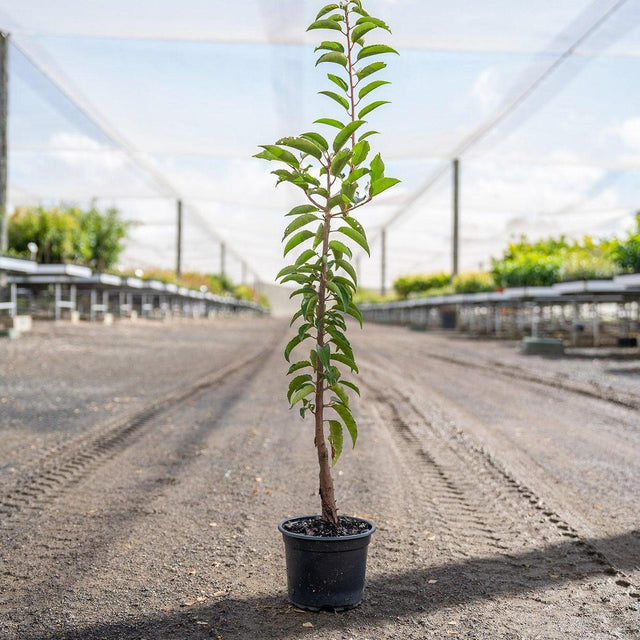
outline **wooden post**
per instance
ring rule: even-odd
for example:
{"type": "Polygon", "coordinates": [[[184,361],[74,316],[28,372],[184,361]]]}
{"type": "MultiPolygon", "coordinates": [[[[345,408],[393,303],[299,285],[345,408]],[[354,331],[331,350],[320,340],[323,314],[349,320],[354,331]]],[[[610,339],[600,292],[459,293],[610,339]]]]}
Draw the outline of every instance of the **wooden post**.
{"type": "Polygon", "coordinates": [[[386,296],[386,228],[382,228],[381,243],[381,284],[380,291],[382,296],[386,296]]]}
{"type": "Polygon", "coordinates": [[[176,274],[177,278],[181,278],[181,270],[182,248],[182,215],[183,213],[182,202],[179,198],[177,201],[177,235],[176,242],[177,240],[176,251],[176,274]]]}
{"type": "MultiPolygon", "coordinates": [[[[8,66],[9,34],[5,32],[0,32],[0,254],[8,251],[8,223],[7,200],[7,169],[8,159],[7,140],[8,118],[8,66]]],[[[6,286],[6,274],[0,271],[0,287],[6,286]]]]}
{"type": "Polygon", "coordinates": [[[457,158],[453,160],[452,168],[453,184],[453,218],[452,241],[452,278],[458,274],[459,266],[459,161],[457,158]]]}

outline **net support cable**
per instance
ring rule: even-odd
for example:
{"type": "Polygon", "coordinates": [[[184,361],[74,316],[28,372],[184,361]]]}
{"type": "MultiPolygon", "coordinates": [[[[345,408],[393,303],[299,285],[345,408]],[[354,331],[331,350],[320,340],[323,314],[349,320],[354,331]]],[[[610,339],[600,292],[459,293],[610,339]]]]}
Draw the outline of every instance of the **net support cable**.
{"type": "MultiPolygon", "coordinates": [[[[121,149],[134,164],[153,178],[157,185],[170,194],[173,199],[186,203],[186,198],[154,164],[146,155],[136,149],[117,131],[110,124],[86,98],[80,96],[77,90],[72,92],[67,85],[31,52],[13,38],[11,43],[29,62],[35,70],[47,78],[56,89],[79,110],[84,117],[101,131],[104,136],[115,146],[121,149]]],[[[227,253],[235,258],[238,262],[247,264],[247,268],[253,273],[257,280],[261,279],[257,271],[250,266],[241,254],[229,247],[227,240],[211,229],[200,211],[190,203],[188,207],[192,218],[213,241],[226,246],[227,253]]]]}

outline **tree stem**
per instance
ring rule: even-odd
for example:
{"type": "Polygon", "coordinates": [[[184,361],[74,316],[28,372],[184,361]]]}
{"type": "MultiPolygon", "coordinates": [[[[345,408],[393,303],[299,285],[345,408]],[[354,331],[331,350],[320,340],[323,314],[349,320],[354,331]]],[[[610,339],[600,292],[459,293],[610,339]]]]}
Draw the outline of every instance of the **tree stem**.
{"type": "MultiPolygon", "coordinates": [[[[337,525],[338,517],[328,449],[326,442],[324,430],[324,367],[318,358],[316,378],[315,415],[315,442],[319,465],[319,491],[322,507],[322,519],[337,525]]],[[[324,222],[322,252],[323,261],[318,291],[318,301],[317,316],[318,320],[317,333],[317,341],[318,347],[323,347],[325,343],[325,326],[327,267],[329,248],[331,214],[328,205],[324,208],[324,222]]],[[[330,163],[327,167],[327,191],[330,192],[331,184],[330,163]]]]}

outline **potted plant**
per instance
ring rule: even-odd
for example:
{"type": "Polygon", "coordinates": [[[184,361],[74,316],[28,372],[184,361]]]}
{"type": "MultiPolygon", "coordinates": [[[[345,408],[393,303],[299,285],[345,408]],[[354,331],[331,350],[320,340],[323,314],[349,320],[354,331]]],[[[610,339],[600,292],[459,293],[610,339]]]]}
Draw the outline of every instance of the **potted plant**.
{"type": "Polygon", "coordinates": [[[360,0],[344,0],[324,6],[307,30],[329,30],[332,38],[321,42],[315,51],[320,52],[316,64],[328,64],[334,72],[326,74],[333,88],[320,92],[340,107],[340,118],[323,117],[315,121],[319,129],[280,139],[273,145],[263,145],[256,157],[284,165],[272,172],[278,177],[277,184],[288,182],[301,190],[305,200],[285,215],[292,219],[284,231],[284,256],[297,252],[294,262],[280,271],[277,277],[281,283],[294,282],[300,286],[291,295],[300,297],[300,307],[291,320],[297,331],[285,348],[285,359],[290,362],[294,350],[310,349],[289,367],[290,380],[287,397],[292,407],[298,405],[301,416],[314,415],[314,440],[319,466],[320,516],[304,516],[283,521],[278,527],[284,536],[287,564],[289,599],[297,606],[313,610],[357,607],[363,594],[367,546],[375,527],[370,521],[338,515],[331,472],[342,452],[345,432],[355,446],[358,428],[350,406],[350,393],[360,390],[346,375],[359,373],[347,335],[347,315],[362,324],[362,317],[353,300],[358,277],[352,263],[355,245],[369,253],[365,230],[353,214],[399,180],[385,176],[385,166],[379,154],[372,155],[369,137],[378,132],[367,130],[365,117],[388,101],[371,99],[374,92],[390,82],[372,77],[387,66],[379,57],[397,51],[384,44],[365,44],[364,37],[377,30],[390,30],[383,21],[368,14],[360,0]]]}

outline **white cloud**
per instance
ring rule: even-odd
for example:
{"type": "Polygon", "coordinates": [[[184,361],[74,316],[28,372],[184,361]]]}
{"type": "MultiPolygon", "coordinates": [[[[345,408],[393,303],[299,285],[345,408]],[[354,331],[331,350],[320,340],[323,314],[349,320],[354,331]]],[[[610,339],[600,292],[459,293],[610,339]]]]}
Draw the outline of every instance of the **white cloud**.
{"type": "Polygon", "coordinates": [[[479,103],[483,110],[488,110],[495,107],[500,97],[497,88],[497,74],[494,68],[487,68],[479,74],[471,88],[471,94],[479,103]]]}
{"type": "Polygon", "coordinates": [[[625,120],[617,127],[616,132],[623,143],[631,150],[640,152],[640,117],[636,117],[625,120]]]}

